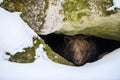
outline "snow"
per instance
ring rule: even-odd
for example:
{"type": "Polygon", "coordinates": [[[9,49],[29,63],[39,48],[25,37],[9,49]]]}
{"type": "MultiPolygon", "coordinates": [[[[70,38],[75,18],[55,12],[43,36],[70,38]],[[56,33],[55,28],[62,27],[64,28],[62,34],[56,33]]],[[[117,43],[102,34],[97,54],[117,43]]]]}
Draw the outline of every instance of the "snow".
{"type": "Polygon", "coordinates": [[[116,8],[120,8],[120,0],[113,0],[113,3],[114,5],[108,8],[107,11],[110,11],[115,9],[116,8]]]}
{"type": "Polygon", "coordinates": [[[0,61],[0,66],[0,80],[120,80],[120,69],[119,71],[120,63],[120,49],[118,49],[108,55],[105,56],[105,57],[98,61],[93,63],[89,63],[81,67],[72,67],[58,64],[53,62],[47,61],[43,59],[37,59],[34,63],[24,64],[16,63],[5,61],[0,61]]]}
{"type": "Polygon", "coordinates": [[[0,3],[4,1],[2,0],[0,0],[0,3]]]}
{"type": "Polygon", "coordinates": [[[12,13],[8,12],[1,8],[0,9],[0,22],[1,20],[0,26],[1,24],[0,29],[0,51],[3,52],[9,52],[14,55],[14,53],[22,51],[23,48],[26,47],[31,46],[33,45],[32,41],[32,37],[37,35],[31,30],[29,30],[29,26],[23,22],[21,18],[19,17],[20,13],[16,12],[17,13],[12,13]]]}
{"type": "Polygon", "coordinates": [[[0,80],[120,80],[120,48],[117,49],[105,56],[101,59],[97,61],[92,63],[88,63],[83,66],[77,67],[69,66],[56,63],[49,60],[46,54],[43,49],[44,46],[41,44],[37,50],[36,48],[36,57],[35,55],[36,60],[32,63],[23,63],[25,64],[20,63],[10,62],[6,59],[10,58],[4,54],[6,51],[11,53],[13,54],[18,51],[23,51],[21,50],[25,47],[32,46],[32,37],[38,35],[24,22],[23,22],[19,15],[21,14],[19,13],[11,13],[1,8],[0,9],[0,80]]]}

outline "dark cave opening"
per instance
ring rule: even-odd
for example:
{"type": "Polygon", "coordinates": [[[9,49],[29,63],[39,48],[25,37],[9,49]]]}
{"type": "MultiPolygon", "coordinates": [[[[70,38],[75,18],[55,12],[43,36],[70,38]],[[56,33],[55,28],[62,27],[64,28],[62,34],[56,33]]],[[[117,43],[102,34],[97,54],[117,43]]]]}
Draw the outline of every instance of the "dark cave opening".
{"type": "Polygon", "coordinates": [[[51,49],[60,55],[64,57],[64,49],[66,45],[65,46],[64,37],[66,35],[61,34],[57,34],[51,33],[53,34],[45,35],[40,35],[40,36],[45,42],[47,44],[51,47],[51,49]]]}
{"type": "MultiPolygon", "coordinates": [[[[40,36],[45,42],[47,44],[51,47],[51,49],[63,57],[70,61],[65,55],[64,51],[66,46],[64,39],[64,37],[67,35],[59,34],[51,33],[53,34],[45,35],[40,35],[40,36]]],[[[120,48],[120,41],[111,40],[109,39],[105,39],[93,36],[92,35],[92,40],[95,42],[96,46],[96,48],[98,56],[105,54],[103,53],[108,53],[118,48],[120,48]]]]}

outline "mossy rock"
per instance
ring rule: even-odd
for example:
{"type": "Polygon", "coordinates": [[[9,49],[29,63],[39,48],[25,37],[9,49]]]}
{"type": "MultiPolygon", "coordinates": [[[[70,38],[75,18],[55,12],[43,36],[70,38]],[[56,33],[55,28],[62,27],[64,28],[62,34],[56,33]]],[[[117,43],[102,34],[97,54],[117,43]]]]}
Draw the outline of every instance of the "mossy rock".
{"type": "MultiPolygon", "coordinates": [[[[61,29],[57,30],[56,27],[54,31],[54,26],[52,29],[52,26],[47,26],[51,29],[56,33],[60,33],[68,35],[84,34],[89,35],[93,35],[99,37],[116,40],[120,41],[120,35],[119,37],[120,31],[120,10],[116,8],[115,10],[107,11],[107,7],[108,8],[114,5],[113,4],[112,0],[64,0],[66,1],[62,4],[61,4],[63,9],[59,11],[61,16],[61,12],[64,16],[62,23],[61,29]]],[[[8,10],[13,12],[15,11],[22,12],[21,17],[22,15],[23,20],[28,23],[28,24],[33,30],[39,34],[40,34],[42,29],[46,28],[45,26],[44,28],[45,18],[48,15],[50,15],[46,13],[46,11],[49,7],[50,3],[51,0],[4,0],[1,4],[0,6],[8,10]]],[[[55,3],[60,2],[60,0],[52,0],[53,2],[54,7],[58,5],[60,5],[55,3]]],[[[48,33],[50,32],[46,31],[47,34],[50,34],[48,33]]],[[[54,11],[53,14],[54,16],[54,11]]],[[[59,21],[58,19],[57,21],[59,21]]]]}
{"type": "Polygon", "coordinates": [[[93,35],[99,37],[110,39],[116,40],[120,41],[120,35],[119,37],[120,31],[120,10],[118,9],[113,10],[109,11],[107,11],[107,8],[111,7],[113,4],[112,0],[66,0],[63,6],[63,10],[65,14],[64,20],[64,24],[62,28],[59,30],[55,32],[58,33],[62,33],[68,35],[84,34],[89,35],[93,35]]]}
{"type": "Polygon", "coordinates": [[[22,12],[21,15],[22,19],[26,22],[29,24],[27,25],[31,25],[30,26],[35,32],[39,32],[41,28],[42,30],[43,26],[45,20],[44,19],[46,15],[46,13],[45,13],[47,8],[48,8],[49,1],[47,0],[4,0],[0,5],[1,7],[5,8],[5,9],[10,11],[13,12],[22,12]]]}
{"type": "Polygon", "coordinates": [[[14,54],[16,55],[11,55],[10,59],[9,60],[13,62],[24,63],[30,63],[34,61],[35,59],[35,51],[39,46],[41,43],[41,39],[40,41],[37,37],[33,37],[33,46],[31,47],[24,48],[22,52],[18,52],[14,54]]]}
{"type": "Polygon", "coordinates": [[[48,56],[48,58],[49,58],[53,61],[58,63],[68,65],[73,65],[71,66],[75,65],[71,62],[70,62],[56,53],[46,44],[45,44],[44,40],[41,40],[42,45],[43,43],[44,49],[46,52],[48,56]]]}
{"type": "Polygon", "coordinates": [[[58,63],[68,65],[73,65],[73,64],[62,57],[53,51],[52,50],[46,43],[45,45],[45,42],[43,40],[36,37],[33,37],[33,46],[31,47],[25,48],[24,47],[23,52],[18,52],[14,54],[16,55],[9,55],[11,54],[7,52],[6,54],[11,56],[9,59],[9,61],[20,63],[29,63],[34,62],[35,58],[35,51],[39,46],[41,43],[44,47],[43,50],[47,52],[46,53],[51,60],[58,63]]]}

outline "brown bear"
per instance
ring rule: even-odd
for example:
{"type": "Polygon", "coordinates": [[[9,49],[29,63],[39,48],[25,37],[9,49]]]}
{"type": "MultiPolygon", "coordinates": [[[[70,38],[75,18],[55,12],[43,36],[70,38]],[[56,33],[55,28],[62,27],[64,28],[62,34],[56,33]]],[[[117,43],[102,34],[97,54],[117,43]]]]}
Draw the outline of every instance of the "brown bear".
{"type": "Polygon", "coordinates": [[[93,42],[91,38],[90,40],[90,36],[80,35],[76,35],[78,36],[68,36],[70,37],[66,36],[64,38],[66,45],[66,47],[64,51],[65,54],[68,59],[69,60],[75,64],[75,65],[80,66],[86,63],[86,62],[90,62],[96,60],[96,56],[97,58],[96,53],[96,46],[94,42],[93,42]]]}

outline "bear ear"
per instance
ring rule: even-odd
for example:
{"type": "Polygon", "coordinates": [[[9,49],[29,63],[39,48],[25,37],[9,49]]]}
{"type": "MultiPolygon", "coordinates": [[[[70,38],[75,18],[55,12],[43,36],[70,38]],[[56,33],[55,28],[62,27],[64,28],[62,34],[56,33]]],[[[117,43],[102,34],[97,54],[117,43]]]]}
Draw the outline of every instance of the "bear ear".
{"type": "Polygon", "coordinates": [[[91,39],[91,35],[85,35],[87,36],[83,36],[82,39],[85,40],[91,39]]]}
{"type": "Polygon", "coordinates": [[[64,37],[64,42],[67,43],[70,41],[71,41],[71,37],[67,36],[64,37]]]}

